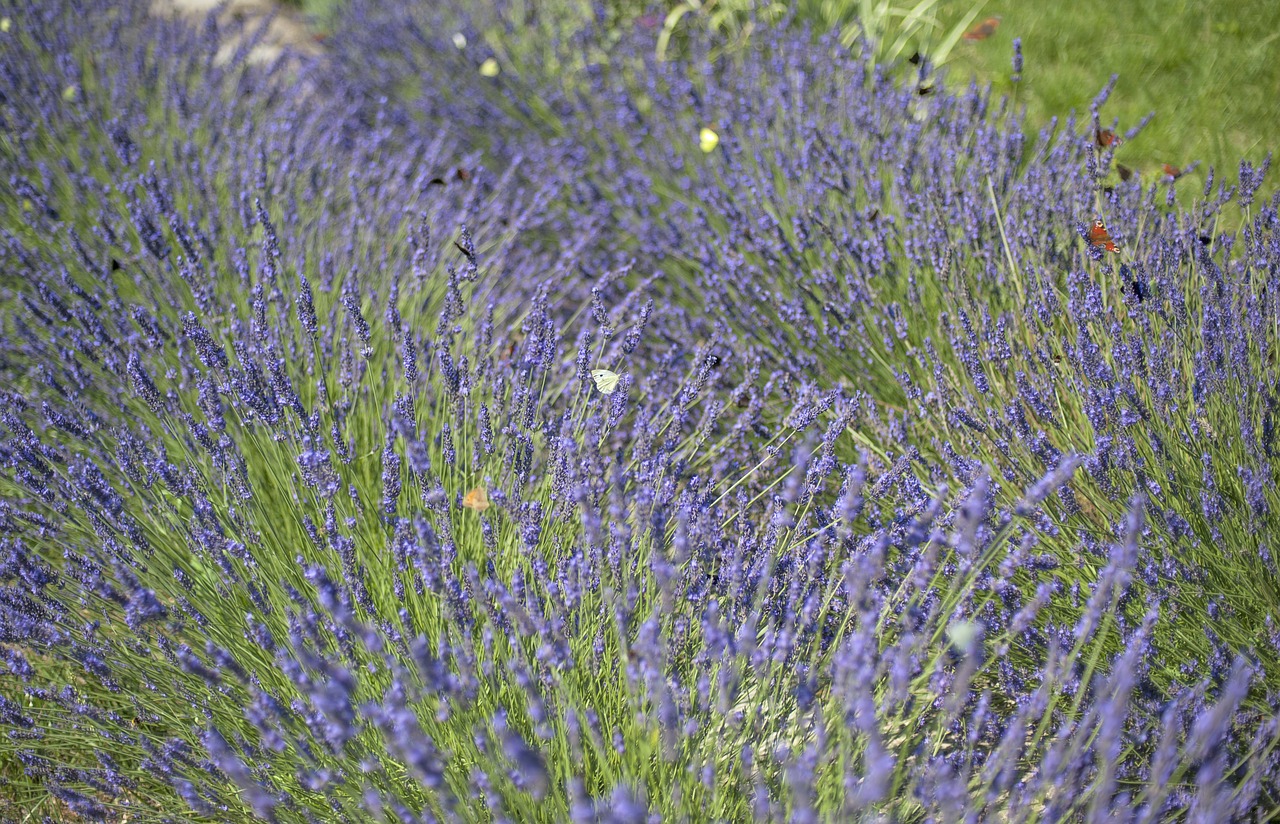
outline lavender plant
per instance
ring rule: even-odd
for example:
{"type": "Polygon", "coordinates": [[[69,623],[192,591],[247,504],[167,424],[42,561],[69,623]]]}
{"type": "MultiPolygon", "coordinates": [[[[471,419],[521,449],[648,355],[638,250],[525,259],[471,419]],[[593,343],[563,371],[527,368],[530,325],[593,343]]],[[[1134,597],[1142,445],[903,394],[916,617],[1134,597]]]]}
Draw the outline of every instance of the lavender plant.
{"type": "MultiPolygon", "coordinates": [[[[1209,190],[1189,213],[1176,211],[1175,189],[1103,188],[1110,156],[1096,157],[1073,121],[1026,154],[1017,130],[992,121],[985,91],[938,100],[863,74],[852,60],[806,84],[805,45],[784,44],[760,63],[668,86],[697,113],[685,120],[655,119],[621,128],[613,140],[623,158],[666,159],[619,136],[654,133],[654,143],[687,147],[654,186],[621,194],[616,201],[641,254],[683,273],[669,282],[690,287],[686,297],[750,335],[781,362],[825,385],[857,388],[875,399],[878,419],[855,427],[854,438],[887,454],[919,450],[951,483],[966,483],[978,467],[989,464],[1016,491],[1081,454],[1087,472],[1062,501],[1070,528],[1094,536],[1119,519],[1132,494],[1149,496],[1162,549],[1142,578],[1153,592],[1177,580],[1178,601],[1214,627],[1206,643],[1169,639],[1180,652],[1192,646],[1200,662],[1269,637],[1280,596],[1269,548],[1275,477],[1271,467],[1275,338],[1274,303],[1263,286],[1276,225],[1276,200],[1254,215],[1250,204],[1265,171],[1242,167],[1240,185],[1209,190]],[[1121,263],[1108,264],[1075,228],[1098,214],[1127,229],[1121,263]],[[723,123],[720,148],[704,159],[686,136],[701,122],[723,123]],[[1233,198],[1245,215],[1238,237],[1218,220],[1233,198]]],[[[1261,646],[1269,671],[1276,671],[1276,648],[1261,646]]],[[[1198,665],[1175,655],[1191,673],[1198,665]]]]}
{"type": "MultiPolygon", "coordinates": [[[[1030,148],[1002,104],[977,87],[960,96],[938,95],[930,65],[906,88],[828,41],[818,46],[778,30],[759,56],[668,66],[649,59],[642,37],[573,81],[541,75],[538,63],[523,64],[512,83],[463,85],[455,93],[487,100],[483,111],[514,119],[525,142],[571,134],[595,162],[575,169],[586,203],[603,195],[620,236],[641,262],[667,271],[675,300],[729,326],[773,363],[824,386],[863,392],[877,407],[844,440],[872,450],[886,467],[895,456],[919,450],[941,482],[967,484],[975,468],[990,465],[1017,491],[1076,453],[1086,458],[1087,474],[1064,501],[1066,522],[1091,542],[1119,520],[1132,494],[1147,494],[1157,508],[1159,562],[1145,571],[1144,586],[1157,590],[1176,580],[1179,602],[1215,628],[1207,638],[1168,631],[1172,678],[1274,636],[1277,571],[1267,544],[1274,475],[1270,468],[1274,331],[1265,318],[1275,310],[1261,285],[1276,213],[1274,201],[1254,217],[1251,206],[1266,170],[1242,166],[1240,187],[1207,187],[1203,201],[1184,213],[1176,209],[1176,190],[1108,185],[1110,153],[1098,156],[1092,139],[1107,92],[1095,100],[1088,123],[1055,124],[1030,148]],[[1100,251],[1081,241],[1078,227],[1105,213],[1112,226],[1133,227],[1121,264],[1107,266],[1100,251]],[[542,86],[552,100],[579,81],[589,84],[550,124],[523,115],[514,99],[542,86]],[[1239,429],[1241,441],[1218,454],[1182,445],[1228,429],[1239,429]],[[1241,318],[1230,333],[1236,366],[1208,377],[1206,352],[1225,370],[1224,317],[1241,318]],[[1223,523],[1267,525],[1243,531],[1223,549],[1223,523]],[[1234,231],[1241,221],[1250,252],[1236,262],[1234,231]],[[699,144],[699,132],[711,126],[719,144],[699,144]],[[1226,286],[1223,267],[1239,269],[1236,287],[1226,286]]],[[[458,24],[427,16],[396,18],[412,38],[378,30],[415,69],[459,58],[433,45],[432,33],[458,24]]],[[[1276,647],[1268,642],[1258,651],[1275,671],[1276,647]]],[[[1067,548],[1061,560],[1078,563],[1078,553],[1067,548]]]]}
{"type": "MultiPolygon", "coordinates": [[[[982,463],[997,464],[1004,479],[1029,483],[1071,452],[1084,453],[1097,489],[1086,483],[1063,503],[1088,544],[1121,515],[1126,499],[1139,490],[1159,501],[1161,559],[1144,570],[1143,585],[1157,591],[1176,581],[1175,600],[1214,628],[1205,639],[1163,626],[1168,665],[1161,678],[1192,678],[1202,665],[1274,637],[1275,569],[1260,529],[1231,544],[1240,550],[1223,553],[1216,493],[1197,494],[1196,480],[1216,490],[1207,452],[1187,462],[1164,444],[1206,432],[1205,401],[1167,399],[1204,394],[1203,382],[1142,356],[1175,340],[1187,355],[1214,346],[1185,319],[1179,294],[1195,289],[1201,247],[1210,244],[1218,214],[1233,203],[1227,188],[1198,210],[1199,230],[1172,227],[1165,259],[1193,264],[1181,285],[1169,270],[1153,276],[1158,254],[1098,273],[1109,280],[1113,310],[1107,318],[1056,309],[1068,290],[1097,305],[1103,293],[1065,270],[1087,263],[1072,229],[1095,214],[1123,207],[1125,221],[1173,222],[1148,191],[1144,208],[1133,185],[1126,204],[1105,182],[1109,157],[1090,159],[1090,139],[1076,139],[1077,126],[1046,134],[1030,168],[1015,129],[1003,126],[982,89],[960,99],[931,100],[929,66],[908,90],[861,70],[855,61],[782,35],[762,57],[700,68],[648,66],[638,81],[610,67],[644,61],[643,45],[587,72],[596,86],[554,129],[595,145],[604,155],[599,176],[583,188],[607,193],[643,257],[682,275],[668,280],[689,303],[729,322],[797,372],[813,375],[815,349],[825,353],[828,385],[859,383],[890,408],[888,429],[875,419],[853,437],[889,456],[917,448],[932,454],[941,477],[962,482],[982,463]],[[701,157],[695,136],[707,123],[733,135],[742,125],[741,141],[701,157]],[[1024,209],[1019,231],[1041,241],[1016,252],[1001,224],[1003,211],[1024,209]],[[1065,175],[1081,192],[1074,203],[1051,198],[1042,181],[1065,175]],[[1167,398],[1162,419],[1152,431],[1139,399],[1154,392],[1167,398]],[[974,401],[994,394],[982,358],[1001,365],[996,406],[974,401]],[[899,213],[930,212],[935,221],[911,220],[900,233],[892,220],[899,213]],[[852,169],[861,171],[868,202],[860,211],[852,169]],[[1028,342],[1035,357],[1018,358],[1008,340],[1028,342]],[[1164,326],[1156,337],[1141,316],[1154,312],[1164,326]],[[1033,273],[1030,286],[1016,272],[1015,253],[1033,273]],[[972,151],[953,151],[957,135],[971,134],[972,151]],[[1123,331],[1125,318],[1148,327],[1136,335],[1123,331]],[[892,183],[877,181],[889,167],[904,170],[892,183]],[[951,347],[939,358],[933,341],[945,335],[951,347]],[[1119,340],[1095,344],[1098,326],[1119,340]],[[1151,302],[1171,293],[1172,312],[1151,302]],[[1054,416],[1043,400],[1051,391],[1059,408],[1054,416]],[[983,318],[983,341],[974,332],[974,318],[983,318]],[[1138,404],[1121,414],[1115,399],[1138,404]],[[969,209],[939,209],[950,200],[969,209]],[[963,237],[939,229],[963,226],[963,237]],[[865,362],[846,356],[855,345],[865,362]],[[1116,442],[1130,454],[1117,459],[1116,442]],[[908,260],[894,256],[900,242],[908,260]]],[[[1258,506],[1240,501],[1228,522],[1243,523],[1264,513],[1265,482],[1239,458],[1228,458],[1251,480],[1258,506]]],[[[1243,420],[1270,420],[1270,402],[1247,391],[1243,420]]],[[[1248,209],[1265,171],[1245,167],[1239,203],[1248,209]]],[[[1255,324],[1238,352],[1270,350],[1265,324],[1255,324]]],[[[1260,215],[1255,233],[1274,225],[1274,205],[1260,215]]],[[[1274,384],[1274,378],[1255,371],[1246,386],[1274,384]]],[[[1105,93],[1096,101],[1086,136],[1096,128],[1105,93]]],[[[518,82],[527,88],[539,67],[528,64],[518,82]]],[[[1274,672],[1274,643],[1258,650],[1274,672]]],[[[551,97],[564,81],[543,78],[551,97]]],[[[1230,252],[1231,238],[1220,237],[1213,248],[1230,252]]],[[[1076,564],[1080,553],[1067,549],[1062,559],[1076,564]]]]}
{"type": "MultiPolygon", "coordinates": [[[[473,70],[434,85],[462,57],[447,28],[428,34],[413,22],[459,10],[369,9],[365,27],[341,27],[329,62],[290,57],[269,68],[215,62],[222,36],[147,19],[140,4],[94,19],[65,3],[21,7],[12,48],[0,54],[5,92],[4,346],[0,346],[0,810],[28,820],[417,821],[1264,819],[1276,805],[1275,631],[1243,607],[1274,602],[1274,565],[1253,553],[1270,532],[1267,396],[1242,387],[1273,370],[1272,305],[1255,283],[1274,253],[1275,204],[1195,257],[1178,257],[1192,223],[1220,213],[1227,192],[1187,213],[1134,190],[1095,193],[1096,164],[1067,138],[1027,156],[982,95],[921,97],[782,32],[735,65],[649,65],[638,44],[626,65],[647,67],[637,82],[603,70],[551,78],[513,60],[495,79],[473,70]],[[1078,211],[1097,201],[1126,247],[1148,248],[1119,226],[1150,225],[1151,253],[1124,266],[1149,292],[1143,300],[1093,285],[1103,270],[1073,234],[1078,211]],[[1171,427],[1194,414],[1219,427],[1232,408],[1260,434],[1205,442],[1192,467],[1171,427]],[[422,96],[396,94],[408,72],[437,59],[422,96]],[[695,128],[711,122],[723,142],[704,154],[695,128]],[[598,367],[623,376],[606,395],[588,377],[598,367]],[[350,62],[368,42],[378,45],[373,73],[350,62]],[[1174,483],[1194,468],[1195,501],[1174,483]],[[1238,460],[1239,484],[1217,467],[1238,460]]],[[[1262,176],[1247,169],[1237,198],[1248,209],[1262,176]]]]}

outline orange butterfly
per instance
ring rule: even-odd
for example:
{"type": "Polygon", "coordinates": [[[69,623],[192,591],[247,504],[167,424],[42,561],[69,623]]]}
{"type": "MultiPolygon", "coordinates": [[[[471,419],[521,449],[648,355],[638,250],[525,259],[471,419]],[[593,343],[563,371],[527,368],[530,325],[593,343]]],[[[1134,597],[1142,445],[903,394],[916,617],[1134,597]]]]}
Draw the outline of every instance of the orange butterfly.
{"type": "Polygon", "coordinates": [[[1178,167],[1166,163],[1162,165],[1162,169],[1165,175],[1171,180],[1176,180],[1186,173],[1178,167]]]}
{"type": "Polygon", "coordinates": [[[1087,235],[1087,239],[1091,247],[1101,247],[1105,252],[1119,253],[1120,250],[1111,237],[1104,223],[1101,219],[1095,219],[1087,235]]]}
{"type": "Polygon", "coordinates": [[[1118,147],[1124,142],[1114,131],[1099,129],[1095,131],[1095,140],[1098,146],[1105,148],[1114,145],[1118,147]]]}
{"type": "Polygon", "coordinates": [[[485,489],[481,487],[477,487],[466,493],[462,501],[462,507],[479,511],[483,511],[490,507],[491,504],[485,489]]]}
{"type": "Polygon", "coordinates": [[[983,40],[991,36],[998,27],[1001,18],[998,16],[993,16],[973,26],[962,35],[964,39],[972,41],[978,41],[983,40]]]}

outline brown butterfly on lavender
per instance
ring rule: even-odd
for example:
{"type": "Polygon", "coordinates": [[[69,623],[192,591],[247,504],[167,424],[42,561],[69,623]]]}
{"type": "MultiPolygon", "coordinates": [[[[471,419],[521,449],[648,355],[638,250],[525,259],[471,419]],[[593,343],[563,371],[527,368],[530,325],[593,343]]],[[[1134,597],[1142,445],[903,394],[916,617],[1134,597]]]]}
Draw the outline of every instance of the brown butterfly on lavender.
{"type": "Polygon", "coordinates": [[[1111,236],[1102,219],[1096,218],[1085,234],[1085,238],[1089,244],[1090,248],[1099,249],[1105,252],[1119,253],[1120,249],[1111,236]]]}

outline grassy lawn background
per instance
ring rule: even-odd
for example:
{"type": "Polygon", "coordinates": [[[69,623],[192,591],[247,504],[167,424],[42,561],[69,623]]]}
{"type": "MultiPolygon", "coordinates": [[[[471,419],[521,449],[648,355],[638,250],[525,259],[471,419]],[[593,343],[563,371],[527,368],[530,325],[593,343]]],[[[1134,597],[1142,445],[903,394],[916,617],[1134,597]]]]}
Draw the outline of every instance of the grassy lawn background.
{"type": "MultiPolygon", "coordinates": [[[[1119,148],[1116,161],[1138,171],[1148,181],[1159,179],[1162,163],[1183,167],[1197,161],[1201,164],[1180,186],[1200,186],[1210,165],[1233,181],[1242,158],[1257,163],[1276,149],[1280,126],[1280,31],[1275,0],[1213,0],[1206,2],[1121,3],[1114,0],[1082,0],[1068,4],[1006,0],[987,0],[977,18],[1000,16],[1001,23],[991,38],[975,42],[960,40],[946,68],[951,86],[964,85],[972,76],[1002,92],[1014,92],[1010,76],[1013,38],[1022,38],[1025,64],[1016,100],[1027,107],[1026,129],[1034,135],[1055,116],[1064,117],[1073,110],[1082,114],[1113,73],[1119,77],[1116,88],[1101,114],[1106,125],[1118,117],[1121,133],[1154,111],[1154,117],[1142,134],[1119,148]]],[[[973,3],[942,0],[936,17],[944,30],[953,27],[973,8],[973,3]]],[[[323,28],[338,0],[294,0],[323,28]]],[[[652,4],[620,0],[638,15],[675,8],[674,0],[652,4]]],[[[853,18],[856,0],[830,0],[839,14],[853,18]]]]}
{"type": "MultiPolygon", "coordinates": [[[[1148,181],[1165,162],[1181,167],[1198,160],[1203,164],[1192,176],[1202,181],[1209,165],[1234,179],[1241,158],[1257,163],[1276,148],[1280,125],[1280,11],[1272,0],[1194,2],[1124,3],[1111,0],[1082,0],[1070,4],[991,0],[979,16],[1000,15],[1003,21],[991,39],[960,44],[952,54],[951,82],[973,75],[1008,90],[1013,37],[1022,37],[1025,63],[1018,99],[1027,105],[1027,127],[1033,131],[1073,109],[1083,113],[1112,74],[1118,75],[1117,87],[1101,113],[1104,124],[1118,117],[1121,132],[1151,112],[1156,114],[1142,134],[1117,150],[1117,161],[1140,171],[1148,181]]],[[[959,18],[967,5],[953,2],[944,11],[944,19],[959,18]]]]}

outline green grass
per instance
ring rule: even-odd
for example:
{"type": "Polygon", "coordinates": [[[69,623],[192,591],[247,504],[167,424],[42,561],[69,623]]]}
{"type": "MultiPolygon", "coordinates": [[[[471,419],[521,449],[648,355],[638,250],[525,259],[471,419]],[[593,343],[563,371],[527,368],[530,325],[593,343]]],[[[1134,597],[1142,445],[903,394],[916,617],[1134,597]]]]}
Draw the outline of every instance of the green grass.
{"type": "MultiPolygon", "coordinates": [[[[991,38],[978,42],[960,41],[948,69],[952,83],[974,75],[1001,90],[1010,90],[1012,39],[1021,37],[1026,61],[1017,99],[1027,107],[1027,130],[1034,131],[1074,109],[1083,113],[1113,73],[1119,77],[1114,92],[1101,112],[1104,126],[1116,118],[1124,131],[1152,111],[1155,115],[1143,133],[1117,150],[1116,161],[1139,171],[1147,181],[1158,179],[1160,167],[1165,162],[1181,167],[1198,160],[1203,164],[1183,185],[1198,185],[1210,165],[1233,180],[1242,158],[1257,162],[1276,149],[1280,126],[1280,33],[1276,30],[1276,4],[1270,0],[1214,0],[1207,2],[1122,3],[1111,0],[1079,0],[1070,4],[1028,2],[1024,0],[990,0],[980,16],[1001,15],[1002,23],[991,38]]],[[[968,4],[949,2],[944,16],[960,18],[968,4]]]]}

